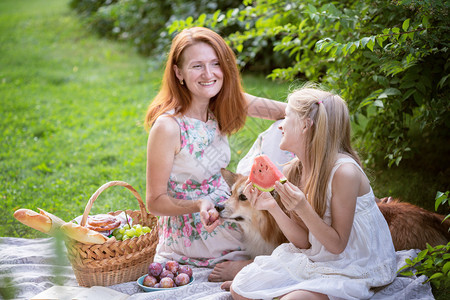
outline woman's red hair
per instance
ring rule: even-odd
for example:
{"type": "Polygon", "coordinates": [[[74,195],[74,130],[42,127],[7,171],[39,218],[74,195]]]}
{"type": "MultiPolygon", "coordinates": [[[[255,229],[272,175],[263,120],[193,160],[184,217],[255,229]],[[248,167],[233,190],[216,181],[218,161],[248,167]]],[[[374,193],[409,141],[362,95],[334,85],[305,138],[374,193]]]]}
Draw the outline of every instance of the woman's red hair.
{"type": "Polygon", "coordinates": [[[209,29],[201,27],[194,27],[184,30],[176,35],[172,42],[171,48],[168,56],[160,90],[148,108],[145,120],[145,126],[149,129],[158,117],[168,111],[175,110],[175,114],[184,114],[190,106],[192,102],[190,93],[186,86],[180,83],[175,74],[173,65],[181,66],[183,57],[183,51],[194,44],[202,42],[208,44],[215,50],[223,75],[223,84],[222,88],[218,94],[210,100],[209,109],[212,111],[218,122],[219,128],[223,134],[229,135],[239,130],[244,125],[247,112],[246,102],[240,79],[240,75],[238,70],[234,53],[221,36],[209,29]]]}

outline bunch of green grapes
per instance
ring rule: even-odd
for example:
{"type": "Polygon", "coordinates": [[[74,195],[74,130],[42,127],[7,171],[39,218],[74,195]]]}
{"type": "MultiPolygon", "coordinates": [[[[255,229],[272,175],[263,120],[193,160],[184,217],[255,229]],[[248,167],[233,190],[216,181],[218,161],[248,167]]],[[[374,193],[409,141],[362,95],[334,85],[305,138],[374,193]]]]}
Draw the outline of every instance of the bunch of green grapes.
{"type": "Polygon", "coordinates": [[[151,232],[151,228],[147,226],[143,226],[140,224],[136,224],[131,227],[129,226],[131,225],[127,224],[122,227],[123,228],[113,230],[112,236],[113,235],[116,239],[117,240],[125,240],[130,239],[134,237],[138,237],[147,233],[151,232]]]}

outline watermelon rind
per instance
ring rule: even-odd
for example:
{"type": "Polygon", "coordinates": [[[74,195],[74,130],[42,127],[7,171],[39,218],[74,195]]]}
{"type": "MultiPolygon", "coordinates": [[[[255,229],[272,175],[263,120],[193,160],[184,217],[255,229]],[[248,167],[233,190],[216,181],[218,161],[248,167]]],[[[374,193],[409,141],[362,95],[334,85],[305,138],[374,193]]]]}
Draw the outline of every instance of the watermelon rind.
{"type": "MultiPolygon", "coordinates": [[[[268,187],[270,188],[265,188],[258,185],[254,183],[253,182],[253,186],[259,190],[263,192],[270,192],[274,190],[275,189],[274,186],[268,187]]],[[[283,178],[279,180],[283,185],[287,180],[286,178],[285,178],[283,178]]]]}

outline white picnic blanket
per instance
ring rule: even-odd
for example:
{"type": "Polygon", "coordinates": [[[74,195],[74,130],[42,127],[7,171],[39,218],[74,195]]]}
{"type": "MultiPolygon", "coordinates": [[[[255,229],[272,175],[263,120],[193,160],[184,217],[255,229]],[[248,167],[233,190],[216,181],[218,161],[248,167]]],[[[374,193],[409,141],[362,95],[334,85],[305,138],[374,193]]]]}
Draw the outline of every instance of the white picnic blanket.
{"type": "MultiPolygon", "coordinates": [[[[57,256],[56,238],[29,239],[5,237],[0,237],[0,288],[12,284],[16,289],[15,299],[28,299],[55,285],[78,286],[76,279],[69,262],[65,255],[65,247],[60,247],[62,255],[57,256]]],[[[200,300],[227,300],[231,299],[230,294],[220,289],[220,283],[208,282],[207,278],[212,269],[205,268],[194,268],[195,281],[191,285],[171,291],[151,292],[144,292],[134,281],[111,286],[112,289],[130,295],[130,299],[163,300],[167,299],[200,300]]],[[[424,276],[410,278],[399,276],[391,284],[377,291],[372,299],[393,299],[397,300],[428,299],[434,299],[429,283],[423,284],[424,276]]],[[[418,250],[397,251],[397,263],[399,268],[404,265],[405,258],[411,258],[417,255],[418,250]]]]}

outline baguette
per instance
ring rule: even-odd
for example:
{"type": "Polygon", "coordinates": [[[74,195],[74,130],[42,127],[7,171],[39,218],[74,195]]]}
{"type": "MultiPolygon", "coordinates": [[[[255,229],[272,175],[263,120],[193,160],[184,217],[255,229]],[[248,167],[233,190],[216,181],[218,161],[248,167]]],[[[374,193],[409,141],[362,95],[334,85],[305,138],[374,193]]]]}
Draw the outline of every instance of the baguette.
{"type": "Polygon", "coordinates": [[[70,238],[82,243],[89,244],[102,244],[109,240],[108,238],[96,231],[87,228],[72,222],[64,223],[60,228],[63,233],[70,238]]]}
{"type": "Polygon", "coordinates": [[[61,225],[65,223],[63,220],[39,208],[39,213],[29,209],[19,209],[14,212],[14,216],[17,220],[26,225],[32,228],[47,234],[52,235],[61,225]]]}

